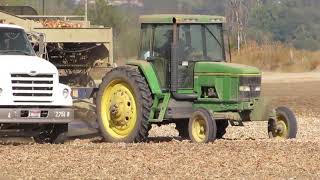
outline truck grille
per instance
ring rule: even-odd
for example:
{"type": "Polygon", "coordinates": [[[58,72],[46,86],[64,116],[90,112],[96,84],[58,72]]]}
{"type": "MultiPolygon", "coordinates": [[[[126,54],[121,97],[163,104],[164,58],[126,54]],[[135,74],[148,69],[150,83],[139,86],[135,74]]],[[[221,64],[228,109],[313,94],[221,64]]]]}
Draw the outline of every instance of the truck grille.
{"type": "Polygon", "coordinates": [[[241,91],[239,91],[239,99],[242,100],[247,100],[251,98],[255,98],[260,96],[261,91],[256,91],[256,87],[260,87],[261,90],[261,76],[253,76],[249,77],[243,76],[244,77],[240,77],[240,83],[239,81],[240,86],[248,86],[250,87],[250,91],[245,92],[241,91]]]}
{"type": "Polygon", "coordinates": [[[40,74],[32,76],[27,74],[11,74],[12,91],[13,99],[14,97],[14,102],[31,102],[48,103],[53,101],[53,95],[54,79],[54,75],[52,74],[40,74]]]}

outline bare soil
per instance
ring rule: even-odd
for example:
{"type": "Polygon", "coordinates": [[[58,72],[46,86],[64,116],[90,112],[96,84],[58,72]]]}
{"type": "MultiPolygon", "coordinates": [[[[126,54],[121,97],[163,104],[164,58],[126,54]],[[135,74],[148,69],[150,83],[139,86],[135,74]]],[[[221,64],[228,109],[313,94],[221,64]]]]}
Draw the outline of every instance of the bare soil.
{"type": "Polygon", "coordinates": [[[320,101],[319,96],[320,78],[316,77],[311,74],[293,74],[267,73],[263,81],[263,94],[273,99],[273,106],[287,105],[297,114],[299,130],[297,139],[282,141],[268,139],[266,122],[245,123],[245,127],[229,127],[225,139],[208,144],[194,144],[187,141],[180,141],[173,125],[158,127],[154,126],[150,132],[150,142],[138,144],[114,144],[102,143],[99,138],[83,140],[70,141],[63,145],[42,145],[21,141],[3,141],[0,147],[0,168],[2,178],[7,179],[122,179],[207,179],[220,178],[243,179],[320,179],[320,101]]]}

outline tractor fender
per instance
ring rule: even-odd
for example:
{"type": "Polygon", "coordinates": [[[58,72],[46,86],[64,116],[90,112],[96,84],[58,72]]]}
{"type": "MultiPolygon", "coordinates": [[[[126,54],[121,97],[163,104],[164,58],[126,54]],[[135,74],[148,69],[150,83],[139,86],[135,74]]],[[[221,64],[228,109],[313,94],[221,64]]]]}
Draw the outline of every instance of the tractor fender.
{"type": "Polygon", "coordinates": [[[143,74],[143,75],[146,79],[148,83],[149,87],[151,90],[152,94],[160,94],[162,93],[161,88],[156,72],[155,72],[153,67],[151,63],[148,62],[143,60],[130,60],[125,64],[133,66],[137,66],[139,69],[143,74]]]}

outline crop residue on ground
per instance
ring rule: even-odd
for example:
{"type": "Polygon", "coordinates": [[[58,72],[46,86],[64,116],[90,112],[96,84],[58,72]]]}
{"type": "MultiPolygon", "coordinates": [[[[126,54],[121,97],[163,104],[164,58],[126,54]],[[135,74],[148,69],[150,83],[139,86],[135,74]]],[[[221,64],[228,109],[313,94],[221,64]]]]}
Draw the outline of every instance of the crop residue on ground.
{"type": "Polygon", "coordinates": [[[269,83],[263,84],[264,95],[272,97],[274,105],[286,105],[292,108],[297,115],[299,128],[297,139],[284,141],[272,140],[268,139],[266,132],[266,122],[252,123],[245,123],[246,127],[229,127],[225,139],[208,144],[194,144],[187,141],[181,141],[176,137],[177,133],[172,125],[160,127],[154,126],[150,132],[150,142],[138,144],[115,144],[101,143],[98,139],[80,140],[70,141],[63,145],[45,145],[31,144],[24,142],[3,142],[0,146],[0,168],[2,177],[12,179],[22,178],[59,179],[122,179],[126,178],[135,179],[189,179],[193,178],[200,179],[224,178],[247,179],[255,179],[259,178],[270,179],[286,179],[290,178],[297,179],[317,179],[320,175],[320,122],[318,112],[320,112],[320,104],[319,93],[320,81],[307,81],[309,82],[281,83],[269,83]]]}

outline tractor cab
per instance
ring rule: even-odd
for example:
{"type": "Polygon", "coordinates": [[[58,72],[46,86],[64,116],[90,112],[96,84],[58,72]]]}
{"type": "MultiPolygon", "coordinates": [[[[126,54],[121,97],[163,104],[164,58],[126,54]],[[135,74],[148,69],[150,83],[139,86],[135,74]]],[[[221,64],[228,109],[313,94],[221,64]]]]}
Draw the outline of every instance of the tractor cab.
{"type": "Polygon", "coordinates": [[[194,81],[193,77],[194,67],[196,62],[225,62],[225,46],[223,35],[223,22],[226,20],[222,17],[216,16],[194,16],[180,15],[182,17],[169,15],[149,15],[140,17],[141,25],[141,43],[139,55],[139,59],[145,60],[152,63],[157,73],[161,86],[164,91],[170,89],[170,82],[175,83],[177,89],[184,90],[192,92],[194,81]],[[172,82],[170,76],[170,70],[171,63],[175,69],[171,68],[172,72],[176,71],[177,79],[172,82]]]}

